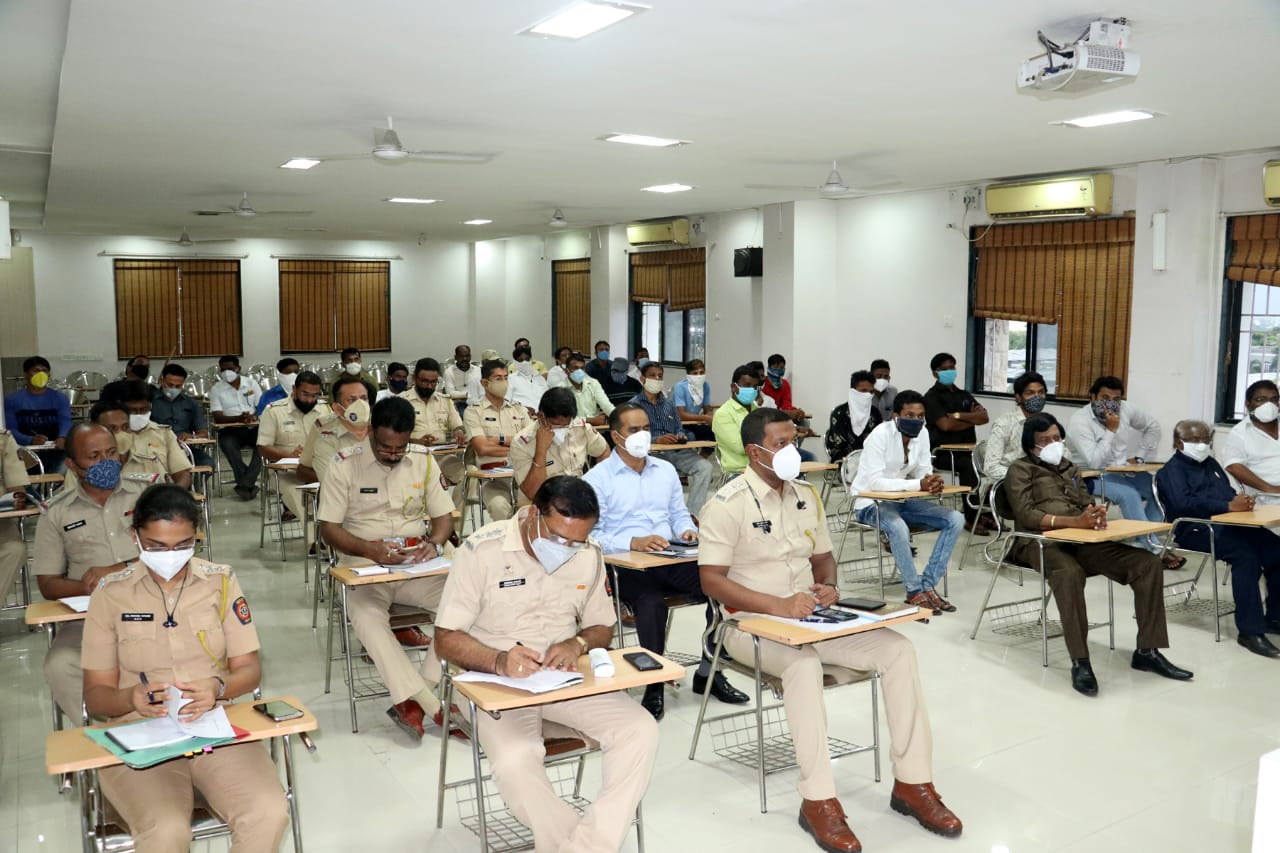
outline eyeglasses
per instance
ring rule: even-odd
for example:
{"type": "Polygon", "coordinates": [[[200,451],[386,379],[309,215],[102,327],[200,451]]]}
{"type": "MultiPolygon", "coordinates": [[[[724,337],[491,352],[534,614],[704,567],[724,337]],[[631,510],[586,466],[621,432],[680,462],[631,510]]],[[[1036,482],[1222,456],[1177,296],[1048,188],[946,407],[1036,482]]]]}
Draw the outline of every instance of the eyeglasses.
{"type": "Polygon", "coordinates": [[[544,516],[539,516],[539,520],[545,533],[545,538],[558,545],[572,548],[576,550],[580,550],[587,547],[587,541],[580,541],[561,536],[553,532],[547,523],[544,516]]]}
{"type": "Polygon", "coordinates": [[[195,543],[195,539],[193,538],[174,546],[153,545],[145,546],[140,546],[140,550],[150,553],[155,553],[178,552],[194,548],[195,543]]]}
{"type": "Polygon", "coordinates": [[[397,459],[401,459],[408,454],[408,445],[396,449],[375,440],[372,443],[375,453],[386,458],[397,459]]]}

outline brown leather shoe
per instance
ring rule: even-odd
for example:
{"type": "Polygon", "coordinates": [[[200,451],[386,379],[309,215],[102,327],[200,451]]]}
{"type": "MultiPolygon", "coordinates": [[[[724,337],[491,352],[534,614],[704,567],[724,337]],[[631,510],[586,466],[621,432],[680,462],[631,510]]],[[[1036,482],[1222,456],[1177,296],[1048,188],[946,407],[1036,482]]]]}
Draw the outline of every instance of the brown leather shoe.
{"type": "Polygon", "coordinates": [[[930,610],[935,615],[941,615],[941,609],[939,609],[928,591],[922,591],[910,596],[905,600],[907,604],[914,605],[920,608],[930,610]]]}
{"type": "Polygon", "coordinates": [[[402,646],[411,648],[418,647],[428,647],[431,643],[431,638],[418,628],[411,626],[406,628],[396,629],[393,633],[397,640],[402,646]]]}
{"type": "Polygon", "coordinates": [[[818,846],[829,853],[860,853],[862,848],[859,841],[846,822],[846,816],[837,798],[831,798],[824,800],[803,800],[798,817],[799,825],[813,837],[818,846]]]}
{"type": "Polygon", "coordinates": [[[963,827],[958,817],[943,804],[932,783],[910,784],[895,780],[890,803],[892,809],[900,813],[916,819],[923,827],[931,832],[947,837],[956,837],[960,835],[963,827]]]}
{"type": "Polygon", "coordinates": [[[930,597],[936,614],[938,611],[947,612],[954,612],[958,609],[946,600],[936,593],[936,590],[929,590],[925,593],[930,597]]]}
{"type": "Polygon", "coordinates": [[[424,711],[416,700],[408,699],[389,708],[386,713],[394,723],[414,739],[420,741],[424,735],[423,721],[425,716],[424,711]]]}
{"type": "MultiPolygon", "coordinates": [[[[461,719],[461,713],[455,704],[451,709],[451,724],[450,736],[463,740],[470,740],[465,731],[455,726],[452,721],[461,719]]],[[[442,727],[444,722],[443,708],[436,711],[432,719],[434,723],[437,727],[442,727]]]]}

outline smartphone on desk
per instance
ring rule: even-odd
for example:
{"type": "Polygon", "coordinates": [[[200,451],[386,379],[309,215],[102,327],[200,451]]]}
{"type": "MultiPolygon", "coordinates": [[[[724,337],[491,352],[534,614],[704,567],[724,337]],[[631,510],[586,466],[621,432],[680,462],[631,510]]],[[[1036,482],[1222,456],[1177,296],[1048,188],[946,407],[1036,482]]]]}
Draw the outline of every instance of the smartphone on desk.
{"type": "Polygon", "coordinates": [[[650,655],[644,652],[632,652],[621,655],[637,670],[643,672],[657,670],[662,668],[662,664],[650,655]]]}
{"type": "Polygon", "coordinates": [[[300,718],[304,712],[287,702],[277,700],[257,703],[252,706],[254,710],[277,722],[300,718]]]}
{"type": "Polygon", "coordinates": [[[886,602],[881,600],[868,599],[853,597],[841,599],[837,602],[839,606],[849,608],[870,611],[880,610],[886,606],[886,602]]]}

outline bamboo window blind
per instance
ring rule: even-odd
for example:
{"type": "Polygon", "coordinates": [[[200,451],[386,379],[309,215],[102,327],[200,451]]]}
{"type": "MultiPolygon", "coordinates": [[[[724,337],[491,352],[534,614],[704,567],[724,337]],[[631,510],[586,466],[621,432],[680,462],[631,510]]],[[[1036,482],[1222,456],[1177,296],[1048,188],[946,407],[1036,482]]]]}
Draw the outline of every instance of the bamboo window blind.
{"type": "Polygon", "coordinates": [[[390,350],[390,263],[385,261],[279,260],[280,338],[282,352],[335,352],[347,347],[373,351],[390,350]]]}
{"type": "Polygon", "coordinates": [[[138,354],[161,356],[215,356],[242,353],[240,275],[239,260],[117,259],[114,264],[117,358],[126,358],[138,354]]]}
{"type": "Polygon", "coordinates": [[[555,344],[557,348],[567,346],[577,352],[589,352],[591,346],[590,323],[590,258],[554,261],[552,266],[555,310],[555,344]]]}

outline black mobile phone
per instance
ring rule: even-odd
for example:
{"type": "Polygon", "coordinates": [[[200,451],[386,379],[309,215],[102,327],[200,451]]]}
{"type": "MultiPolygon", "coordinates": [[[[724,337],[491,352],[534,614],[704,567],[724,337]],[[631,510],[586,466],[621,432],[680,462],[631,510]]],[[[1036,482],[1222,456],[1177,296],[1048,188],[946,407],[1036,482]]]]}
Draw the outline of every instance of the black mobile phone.
{"type": "Polygon", "coordinates": [[[846,611],[830,608],[826,608],[818,607],[813,611],[813,615],[834,622],[846,622],[855,620],[859,618],[857,614],[846,611]]]}
{"type": "Polygon", "coordinates": [[[634,668],[641,672],[657,670],[662,668],[662,664],[646,652],[632,652],[623,654],[623,658],[629,662],[634,668]]]}
{"type": "Polygon", "coordinates": [[[869,611],[874,611],[886,607],[886,601],[852,597],[841,599],[837,602],[839,606],[869,611]]]}
{"type": "Polygon", "coordinates": [[[277,722],[302,717],[304,712],[288,703],[279,700],[257,703],[252,706],[254,710],[277,722]]]}

